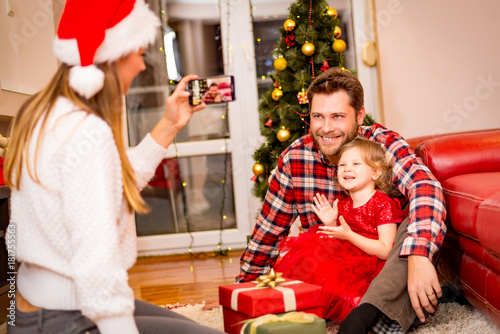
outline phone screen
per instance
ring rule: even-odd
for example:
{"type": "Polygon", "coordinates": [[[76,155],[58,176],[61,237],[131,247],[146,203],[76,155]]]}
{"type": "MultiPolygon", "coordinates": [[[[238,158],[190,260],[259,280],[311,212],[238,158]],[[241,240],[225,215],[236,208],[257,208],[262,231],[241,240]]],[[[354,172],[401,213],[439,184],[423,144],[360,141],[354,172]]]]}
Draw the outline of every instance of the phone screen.
{"type": "Polygon", "coordinates": [[[204,102],[207,104],[214,104],[231,102],[235,100],[234,77],[232,76],[220,76],[216,77],[212,77],[204,79],[193,80],[188,82],[188,90],[190,94],[189,99],[189,103],[192,105],[198,105],[204,102]]]}

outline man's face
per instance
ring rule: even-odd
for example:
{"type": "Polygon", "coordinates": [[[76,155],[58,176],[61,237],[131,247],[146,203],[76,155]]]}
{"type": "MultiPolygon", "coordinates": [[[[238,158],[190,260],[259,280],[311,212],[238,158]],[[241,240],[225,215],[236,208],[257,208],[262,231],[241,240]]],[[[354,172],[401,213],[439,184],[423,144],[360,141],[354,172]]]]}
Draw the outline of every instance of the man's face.
{"type": "Polygon", "coordinates": [[[210,86],[209,88],[209,92],[214,98],[217,95],[218,91],[218,87],[214,85],[215,86],[210,86]]]}
{"type": "Polygon", "coordinates": [[[337,154],[342,145],[350,141],[355,138],[358,132],[358,128],[363,122],[365,114],[364,108],[360,109],[356,118],[354,108],[349,104],[350,100],[348,94],[343,90],[329,95],[323,94],[315,94],[311,105],[311,117],[310,128],[312,137],[322,154],[332,162],[337,164],[337,154]]]}

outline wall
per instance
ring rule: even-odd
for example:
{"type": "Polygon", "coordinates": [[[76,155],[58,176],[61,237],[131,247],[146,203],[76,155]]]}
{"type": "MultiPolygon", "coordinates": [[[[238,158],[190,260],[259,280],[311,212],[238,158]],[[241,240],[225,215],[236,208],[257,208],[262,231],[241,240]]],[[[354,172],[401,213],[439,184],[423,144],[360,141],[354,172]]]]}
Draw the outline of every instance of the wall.
{"type": "Polygon", "coordinates": [[[385,125],[389,128],[397,131],[407,138],[423,135],[500,127],[500,46],[498,34],[500,30],[500,1],[482,1],[450,0],[440,1],[422,0],[418,1],[406,0],[376,0],[376,10],[380,57],[379,62],[382,85],[385,125]]]}
{"type": "Polygon", "coordinates": [[[49,80],[57,68],[57,63],[51,47],[44,47],[51,44],[65,0],[20,0],[18,1],[4,1],[0,2],[1,31],[3,32],[0,39],[1,43],[0,61],[2,61],[0,75],[0,134],[7,135],[10,122],[24,102],[28,99],[29,95],[41,89],[49,80]],[[17,86],[12,84],[12,80],[24,83],[17,86]],[[10,9],[12,14],[8,15],[10,9]]]}

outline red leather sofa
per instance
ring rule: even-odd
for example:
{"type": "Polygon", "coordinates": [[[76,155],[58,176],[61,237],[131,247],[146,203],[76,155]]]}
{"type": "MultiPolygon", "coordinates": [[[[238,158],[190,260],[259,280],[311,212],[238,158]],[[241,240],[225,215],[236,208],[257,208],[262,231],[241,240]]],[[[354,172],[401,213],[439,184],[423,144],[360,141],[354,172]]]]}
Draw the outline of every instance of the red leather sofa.
{"type": "Polygon", "coordinates": [[[500,129],[496,129],[416,138],[409,140],[410,145],[415,146],[415,152],[430,169],[442,185],[446,201],[448,229],[437,265],[438,271],[446,280],[458,289],[472,305],[500,328],[500,129]]]}

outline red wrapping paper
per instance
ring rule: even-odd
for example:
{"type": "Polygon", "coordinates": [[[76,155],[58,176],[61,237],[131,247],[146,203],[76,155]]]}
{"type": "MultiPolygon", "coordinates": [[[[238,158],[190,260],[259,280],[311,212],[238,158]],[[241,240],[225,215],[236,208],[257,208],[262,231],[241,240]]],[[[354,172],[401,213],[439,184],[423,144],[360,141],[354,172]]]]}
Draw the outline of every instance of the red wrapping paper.
{"type": "Polygon", "coordinates": [[[322,318],[321,287],[303,282],[286,279],[286,281],[273,289],[268,287],[256,288],[256,284],[250,282],[223,286],[219,286],[219,304],[223,305],[224,325],[225,331],[231,334],[238,334],[243,324],[234,325],[242,321],[267,314],[275,314],[293,311],[301,311],[315,314],[322,318]]]}

